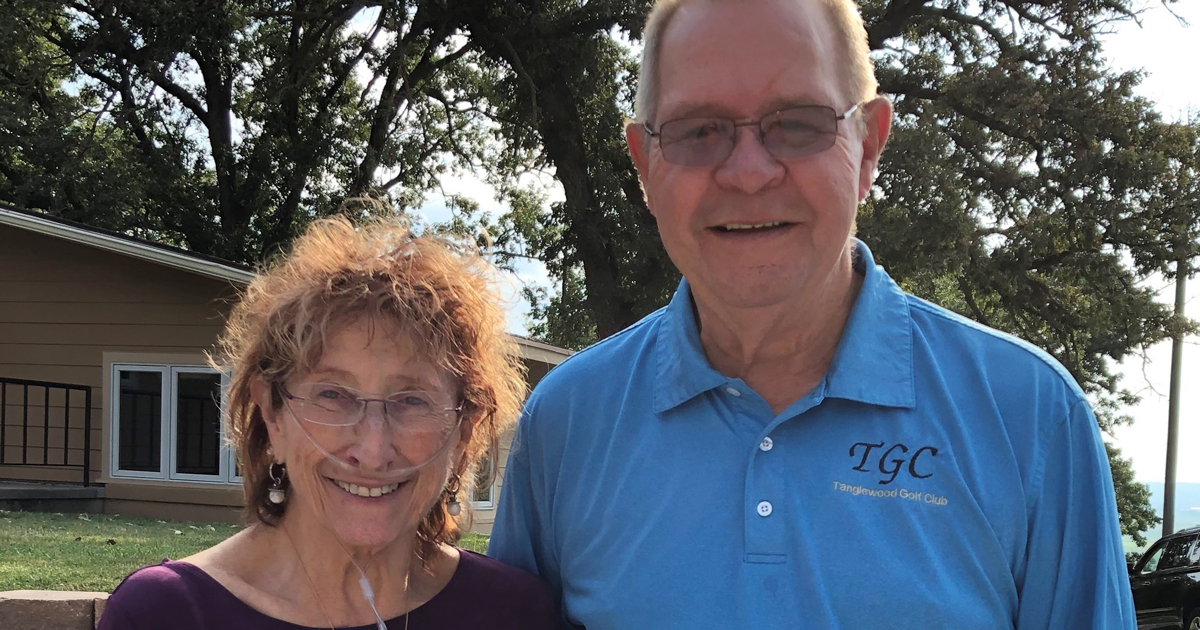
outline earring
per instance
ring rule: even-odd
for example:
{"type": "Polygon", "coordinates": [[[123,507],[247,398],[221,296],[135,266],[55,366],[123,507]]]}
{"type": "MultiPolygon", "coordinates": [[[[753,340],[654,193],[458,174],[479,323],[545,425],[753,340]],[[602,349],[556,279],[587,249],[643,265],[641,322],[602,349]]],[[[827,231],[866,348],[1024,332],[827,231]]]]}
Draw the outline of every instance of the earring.
{"type": "Polygon", "coordinates": [[[458,516],[461,512],[461,504],[458,500],[457,494],[460,488],[460,478],[458,474],[454,474],[451,478],[447,486],[446,493],[449,495],[447,505],[447,512],[452,516],[458,516]]]}
{"type": "Polygon", "coordinates": [[[268,473],[272,483],[268,495],[269,501],[273,504],[279,505],[286,501],[286,491],[283,486],[284,479],[286,476],[286,466],[283,464],[273,464],[269,466],[268,473]],[[275,472],[278,466],[279,472],[275,472]]]}

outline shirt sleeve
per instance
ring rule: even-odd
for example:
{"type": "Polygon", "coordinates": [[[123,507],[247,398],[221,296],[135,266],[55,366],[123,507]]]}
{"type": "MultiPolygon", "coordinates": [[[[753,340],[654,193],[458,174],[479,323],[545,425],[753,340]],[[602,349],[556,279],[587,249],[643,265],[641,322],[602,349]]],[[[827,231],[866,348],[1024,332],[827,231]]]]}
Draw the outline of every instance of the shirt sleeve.
{"type": "Polygon", "coordinates": [[[153,565],[138,570],[126,577],[107,600],[96,630],[136,630],[168,627],[190,630],[195,620],[192,615],[186,614],[191,604],[191,597],[179,576],[169,569],[161,565],[153,565]]]}
{"type": "Polygon", "coordinates": [[[549,502],[544,462],[534,463],[531,453],[541,452],[541,446],[531,426],[535,413],[535,402],[531,397],[518,428],[503,476],[500,498],[488,549],[489,556],[507,564],[534,573],[547,582],[558,605],[562,610],[562,582],[556,555],[553,551],[552,530],[548,516],[549,502]]]}
{"type": "Polygon", "coordinates": [[[1086,401],[1078,401],[1044,446],[1040,484],[1036,476],[1029,518],[1029,535],[1023,581],[1018,584],[1020,594],[1017,630],[1044,630],[1050,628],[1065,630],[1123,629],[1134,630],[1136,623],[1109,463],[1097,423],[1086,401]]]}

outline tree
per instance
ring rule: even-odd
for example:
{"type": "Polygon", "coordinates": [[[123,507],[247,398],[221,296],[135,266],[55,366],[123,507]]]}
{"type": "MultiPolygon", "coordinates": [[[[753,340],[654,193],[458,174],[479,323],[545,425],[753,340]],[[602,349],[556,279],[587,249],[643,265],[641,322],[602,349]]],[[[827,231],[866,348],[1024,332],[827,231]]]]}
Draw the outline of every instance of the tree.
{"type": "MultiPolygon", "coordinates": [[[[882,161],[877,189],[859,215],[859,233],[902,286],[980,321],[1037,343],[1061,361],[1095,402],[1102,429],[1129,420],[1120,410],[1137,399],[1111,373],[1110,364],[1163,338],[1170,325],[1181,325],[1140,281],[1172,263],[1178,237],[1162,226],[1200,225],[1196,204],[1180,203],[1180,193],[1169,186],[1173,164],[1185,159],[1196,130],[1165,126],[1148,102],[1134,95],[1138,73],[1115,74],[1103,66],[1099,36],[1108,24],[1137,15],[1132,2],[865,0],[862,6],[883,92],[894,98],[897,114],[893,140],[882,161]]],[[[631,111],[628,86],[633,64],[629,59],[598,64],[577,52],[588,48],[552,46],[554,57],[510,50],[518,76],[531,86],[528,97],[511,91],[533,118],[545,144],[537,158],[554,167],[567,192],[567,201],[540,213],[520,204],[502,222],[512,240],[546,261],[561,286],[557,295],[534,302],[535,332],[552,342],[578,347],[619,330],[667,301],[674,278],[655,243],[643,239],[651,223],[638,188],[608,182],[633,182],[633,167],[619,151],[619,125],[586,126],[588,118],[612,121],[611,94],[625,113],[631,111]],[[552,148],[555,114],[538,113],[532,95],[542,96],[566,82],[572,88],[582,129],[602,136],[559,134],[585,148],[586,172],[552,148]],[[607,280],[612,269],[655,279],[636,292],[607,280]],[[588,178],[594,190],[615,193],[572,196],[573,178],[588,178]],[[552,81],[540,74],[541,64],[550,64],[552,81]]],[[[1127,475],[1119,477],[1123,529],[1131,534],[1147,527],[1147,492],[1127,475]]],[[[623,28],[636,39],[638,21],[624,15],[646,5],[610,3],[603,29],[623,28]]],[[[1128,471],[1128,462],[1111,452],[1114,471],[1128,471]]],[[[577,35],[591,45],[596,35],[577,35]]]]}
{"type": "Polygon", "coordinates": [[[1129,461],[1120,455],[1120,450],[1107,443],[1105,444],[1110,463],[1116,494],[1116,500],[1118,511],[1121,517],[1121,528],[1122,534],[1130,537],[1134,543],[1140,547],[1145,546],[1148,541],[1143,533],[1161,521],[1150,504],[1150,491],[1147,485],[1135,481],[1134,472],[1129,461]]]}
{"type": "MultiPolygon", "coordinates": [[[[418,201],[457,155],[464,155],[482,138],[469,113],[444,106],[442,72],[474,50],[460,38],[454,10],[440,3],[240,1],[199,3],[182,0],[30,0],[28,10],[6,6],[4,16],[26,48],[2,53],[34,80],[20,76],[0,76],[0,94],[35,95],[45,91],[59,99],[48,107],[35,100],[13,114],[15,135],[46,141],[10,162],[40,164],[41,168],[1,171],[0,193],[15,202],[105,227],[148,232],[158,239],[245,263],[261,259],[287,240],[311,218],[334,211],[342,198],[365,194],[390,195],[401,208],[418,201]],[[62,202],[43,198],[69,186],[42,178],[53,162],[44,145],[71,145],[54,134],[78,133],[78,117],[94,121],[112,147],[110,165],[122,165],[136,185],[114,200],[83,196],[62,202]],[[47,124],[35,129],[24,123],[47,118],[47,124]],[[64,97],[68,87],[78,88],[79,97],[64,97]]],[[[95,184],[111,178],[102,173],[84,179],[95,184]]],[[[91,141],[93,153],[105,146],[91,141]]]]}
{"type": "MultiPolygon", "coordinates": [[[[0,198],[247,263],[267,257],[311,219],[335,211],[342,199],[367,193],[388,198],[399,212],[414,206],[451,169],[476,169],[497,187],[509,207],[501,217],[485,216],[468,200],[456,199],[457,217],[445,230],[478,235],[504,262],[523,256],[543,260],[559,285],[554,293],[533,293],[536,335],[572,348],[612,334],[666,302],[679,279],[660,245],[621,135],[622,120],[630,112],[637,63],[624,40],[639,38],[648,0],[401,1],[365,0],[26,0],[25,6],[0,5],[0,19],[15,27],[0,36],[0,198]],[[564,189],[565,200],[549,205],[520,183],[524,173],[552,171],[564,189]]],[[[1148,103],[1132,94],[1140,76],[1105,70],[1098,36],[1110,23],[1136,16],[1133,0],[862,0],[882,90],[896,101],[896,127],[874,194],[859,215],[859,233],[904,288],[1038,344],[1059,359],[1097,403],[1102,428],[1127,420],[1119,410],[1134,399],[1109,370],[1110,363],[1163,338],[1169,326],[1182,326],[1138,281],[1175,261],[1183,233],[1200,222],[1198,204],[1185,202],[1179,166],[1195,158],[1195,127],[1163,124],[1148,103]]],[[[1143,527],[1138,513],[1123,514],[1123,525],[1143,527]]],[[[1122,486],[1131,506],[1138,503],[1136,487],[1122,486]]]]}

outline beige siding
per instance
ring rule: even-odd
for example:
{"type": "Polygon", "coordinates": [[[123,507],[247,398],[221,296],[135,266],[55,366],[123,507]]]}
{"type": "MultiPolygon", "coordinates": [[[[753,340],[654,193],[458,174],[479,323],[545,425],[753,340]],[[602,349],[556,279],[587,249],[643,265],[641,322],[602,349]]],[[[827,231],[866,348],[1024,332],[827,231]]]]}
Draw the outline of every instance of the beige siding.
{"type": "MultiPolygon", "coordinates": [[[[509,429],[500,439],[501,446],[498,461],[498,468],[494,485],[493,506],[488,509],[477,509],[473,511],[471,531],[483,534],[490,534],[495,518],[495,509],[498,505],[503,485],[504,475],[514,435],[513,430],[509,429]]],[[[553,366],[539,361],[526,360],[526,364],[528,368],[527,379],[531,390],[544,377],[553,366]]]]}
{"type": "MultiPolygon", "coordinates": [[[[82,245],[0,225],[0,376],[92,386],[92,480],[101,480],[105,419],[103,415],[104,353],[184,353],[196,356],[214,344],[235,289],[229,284],[82,245]]],[[[8,387],[4,418],[5,448],[0,477],[76,482],[78,470],[20,466],[23,415],[20,396],[24,388],[8,387]]],[[[44,429],[41,388],[30,388],[28,443],[40,458],[44,429]]],[[[73,394],[67,456],[70,464],[82,463],[82,393],[73,394]]],[[[49,417],[49,458],[61,462],[63,413],[60,390],[53,392],[49,417]]]]}
{"type": "MultiPolygon", "coordinates": [[[[0,225],[0,376],[84,385],[92,388],[91,479],[106,483],[105,512],[184,520],[238,522],[242,500],[240,487],[106,478],[107,407],[108,366],[115,362],[180,363],[201,364],[203,352],[213,346],[237,290],[230,284],[86,246],[0,225]]],[[[60,390],[53,393],[48,411],[41,388],[30,388],[28,407],[23,402],[23,388],[9,386],[3,405],[4,463],[0,465],[0,478],[76,482],[81,477],[78,468],[19,466],[24,438],[40,461],[48,418],[47,455],[51,462],[62,461],[64,408],[60,390]],[[27,431],[23,432],[26,407],[30,418],[27,431]]],[[[83,457],[83,394],[72,393],[66,454],[69,464],[80,465],[83,457]]],[[[492,508],[474,510],[474,531],[490,534],[513,434],[503,436],[492,508]]],[[[527,360],[531,388],[552,367],[534,350],[527,360]]]]}

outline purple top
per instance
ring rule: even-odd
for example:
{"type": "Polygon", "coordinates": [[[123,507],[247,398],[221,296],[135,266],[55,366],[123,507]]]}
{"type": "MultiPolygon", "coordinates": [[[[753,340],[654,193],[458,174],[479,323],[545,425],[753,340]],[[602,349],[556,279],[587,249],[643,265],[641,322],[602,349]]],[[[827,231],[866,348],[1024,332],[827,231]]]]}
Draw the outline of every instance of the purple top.
{"type": "MultiPolygon", "coordinates": [[[[108,600],[97,630],[168,628],[175,630],[297,630],[305,627],[271,617],[250,607],[202,570],[189,563],[165,560],[160,564],[139,569],[125,579],[108,600]]],[[[460,561],[454,574],[444,588],[426,603],[410,612],[409,630],[461,630],[483,628],[502,630],[550,630],[558,627],[557,606],[547,586],[534,575],[460,548],[460,561]]],[[[386,621],[389,630],[404,630],[404,615],[386,621]]],[[[372,625],[358,627],[362,630],[376,630],[372,625]]]]}

